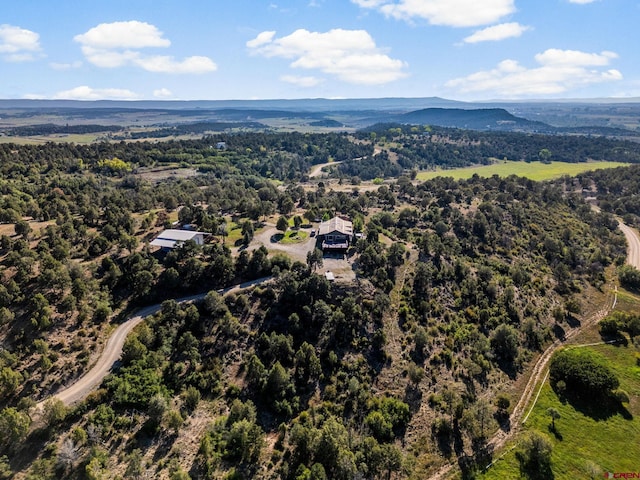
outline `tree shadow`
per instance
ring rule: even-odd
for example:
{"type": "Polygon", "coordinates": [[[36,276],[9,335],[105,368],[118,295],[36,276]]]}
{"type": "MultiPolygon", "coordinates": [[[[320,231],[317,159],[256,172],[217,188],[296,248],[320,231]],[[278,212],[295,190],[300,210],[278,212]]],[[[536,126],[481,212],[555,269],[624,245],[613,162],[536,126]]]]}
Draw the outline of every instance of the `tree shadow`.
{"type": "Polygon", "coordinates": [[[566,332],[562,326],[556,323],[553,327],[552,330],[554,336],[558,339],[562,341],[565,340],[566,336],[566,332]]]}
{"type": "Polygon", "coordinates": [[[574,409],[596,421],[605,421],[616,415],[620,415],[626,420],[633,420],[633,416],[629,410],[618,400],[612,396],[581,396],[571,392],[559,393],[555,391],[562,403],[569,403],[574,409]]]}
{"type": "Polygon", "coordinates": [[[25,469],[35,461],[40,453],[44,451],[45,446],[50,439],[50,430],[44,427],[39,427],[30,432],[28,436],[20,442],[13,443],[5,446],[2,453],[7,455],[12,470],[17,471],[25,469]]]}
{"type": "Polygon", "coordinates": [[[162,435],[158,438],[157,443],[157,447],[153,457],[153,461],[157,464],[161,459],[166,458],[174,444],[178,436],[178,435],[173,433],[169,434],[162,435]]]}
{"type": "Polygon", "coordinates": [[[472,443],[472,450],[474,454],[474,461],[475,465],[488,465],[493,460],[494,446],[488,443],[485,437],[475,439],[472,443]]]}
{"type": "MultiPolygon", "coordinates": [[[[419,365],[423,365],[425,361],[425,356],[423,352],[422,352],[417,351],[414,347],[409,353],[409,357],[415,364],[419,365]]],[[[399,326],[404,329],[405,320],[400,320],[399,322],[399,326]]]]}
{"type": "Polygon", "coordinates": [[[419,387],[411,383],[406,386],[404,400],[409,406],[411,413],[414,414],[419,411],[422,403],[422,392],[419,387]]]}
{"type": "Polygon", "coordinates": [[[505,432],[510,432],[512,427],[511,420],[510,416],[506,410],[499,410],[494,414],[494,418],[498,424],[500,429],[505,432]]]}
{"type": "Polygon", "coordinates": [[[464,454],[464,443],[462,433],[457,422],[455,422],[453,432],[453,447],[455,452],[458,457],[464,454]]]}
{"type": "Polygon", "coordinates": [[[527,462],[519,452],[515,455],[519,462],[521,476],[530,480],[554,480],[555,476],[551,468],[551,465],[547,463],[535,465],[527,462]]]}
{"type": "Polygon", "coordinates": [[[500,370],[509,377],[510,380],[515,380],[518,373],[518,369],[516,365],[513,360],[501,359],[497,360],[497,365],[500,370]]]}
{"type": "Polygon", "coordinates": [[[446,458],[450,458],[453,454],[452,443],[452,434],[450,433],[443,434],[443,433],[438,434],[434,432],[433,436],[435,438],[438,449],[442,455],[446,458]]]}
{"type": "Polygon", "coordinates": [[[466,387],[466,391],[469,396],[469,397],[473,398],[477,395],[477,391],[476,386],[473,380],[473,378],[468,377],[464,376],[466,377],[462,377],[462,381],[466,387]]]}
{"type": "Polygon", "coordinates": [[[570,314],[569,313],[566,317],[566,321],[568,325],[572,328],[577,328],[581,326],[581,324],[580,320],[576,317],[570,314]]]}
{"type": "Polygon", "coordinates": [[[558,441],[562,441],[563,440],[563,436],[559,431],[556,426],[552,425],[554,424],[549,424],[548,427],[549,432],[551,432],[558,441]]]}
{"type": "Polygon", "coordinates": [[[281,241],[283,239],[285,235],[282,233],[279,233],[272,235],[270,238],[271,243],[277,243],[281,241]]]}
{"type": "Polygon", "coordinates": [[[622,346],[627,347],[629,344],[627,337],[620,332],[612,333],[604,333],[600,332],[600,336],[602,341],[610,343],[616,346],[622,346]]]}

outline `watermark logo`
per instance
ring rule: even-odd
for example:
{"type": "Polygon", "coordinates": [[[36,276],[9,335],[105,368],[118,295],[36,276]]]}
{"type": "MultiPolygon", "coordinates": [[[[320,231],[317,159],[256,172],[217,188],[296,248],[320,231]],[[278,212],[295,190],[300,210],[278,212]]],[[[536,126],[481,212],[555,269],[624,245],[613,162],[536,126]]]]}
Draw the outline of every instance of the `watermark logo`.
{"type": "Polygon", "coordinates": [[[640,479],[640,472],[608,472],[604,473],[604,478],[607,479],[640,479]]]}

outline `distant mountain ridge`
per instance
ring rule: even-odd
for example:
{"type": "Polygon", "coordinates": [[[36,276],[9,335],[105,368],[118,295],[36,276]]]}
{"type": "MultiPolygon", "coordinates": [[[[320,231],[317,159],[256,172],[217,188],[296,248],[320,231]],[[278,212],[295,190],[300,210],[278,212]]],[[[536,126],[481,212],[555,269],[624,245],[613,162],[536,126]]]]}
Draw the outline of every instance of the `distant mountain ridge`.
{"type": "Polygon", "coordinates": [[[78,100],[0,99],[0,109],[33,109],[88,108],[143,109],[177,110],[186,109],[204,109],[208,110],[233,109],[326,111],[381,110],[411,111],[419,108],[438,107],[461,107],[468,105],[473,109],[473,104],[436,97],[412,98],[397,98],[334,99],[317,98],[311,99],[281,99],[259,100],[164,100],[160,101],[152,100],[129,101],[107,100],[85,101],[78,100]]]}
{"type": "Polygon", "coordinates": [[[169,101],[165,100],[121,101],[101,100],[97,101],[0,99],[0,129],[5,131],[18,125],[36,125],[44,123],[37,118],[42,113],[53,116],[54,120],[47,118],[47,122],[58,124],[141,125],[172,127],[211,122],[222,124],[228,122],[243,123],[238,127],[257,128],[255,122],[264,123],[264,129],[278,127],[283,119],[293,125],[306,125],[310,127],[355,130],[382,123],[419,124],[477,130],[512,131],[551,134],[568,134],[640,137],[640,101],[630,98],[626,104],[620,99],[613,99],[609,105],[602,99],[593,102],[574,100],[480,103],[468,103],[436,97],[419,98],[307,99],[169,101]]]}
{"type": "Polygon", "coordinates": [[[553,127],[541,122],[537,122],[514,116],[503,108],[468,109],[450,108],[428,108],[407,113],[399,116],[398,120],[405,123],[429,124],[447,127],[463,128],[477,130],[518,130],[553,131],[553,127]]]}

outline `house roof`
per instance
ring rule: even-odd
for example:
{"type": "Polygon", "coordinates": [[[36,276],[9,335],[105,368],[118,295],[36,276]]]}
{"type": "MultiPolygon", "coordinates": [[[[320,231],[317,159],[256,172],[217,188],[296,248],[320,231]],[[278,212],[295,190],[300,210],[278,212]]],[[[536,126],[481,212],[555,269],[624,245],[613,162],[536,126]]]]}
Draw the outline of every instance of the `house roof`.
{"type": "Polygon", "coordinates": [[[188,230],[168,229],[160,233],[157,238],[150,242],[150,245],[168,248],[174,248],[177,243],[183,243],[198,236],[210,235],[208,233],[188,230]]]}
{"type": "Polygon", "coordinates": [[[329,220],[320,224],[319,229],[319,235],[325,235],[336,231],[342,234],[347,235],[353,235],[353,225],[351,221],[345,220],[340,217],[336,216],[329,220]]]}

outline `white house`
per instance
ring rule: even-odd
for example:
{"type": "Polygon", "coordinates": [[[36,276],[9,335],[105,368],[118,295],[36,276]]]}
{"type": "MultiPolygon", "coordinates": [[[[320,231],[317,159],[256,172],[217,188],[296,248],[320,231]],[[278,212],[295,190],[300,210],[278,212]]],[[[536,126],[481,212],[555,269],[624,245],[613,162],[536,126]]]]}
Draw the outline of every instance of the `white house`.
{"type": "Polygon", "coordinates": [[[164,249],[173,249],[178,247],[188,240],[193,240],[198,245],[204,245],[204,237],[211,234],[208,233],[190,230],[167,229],[160,233],[149,245],[160,247],[164,249]]]}

